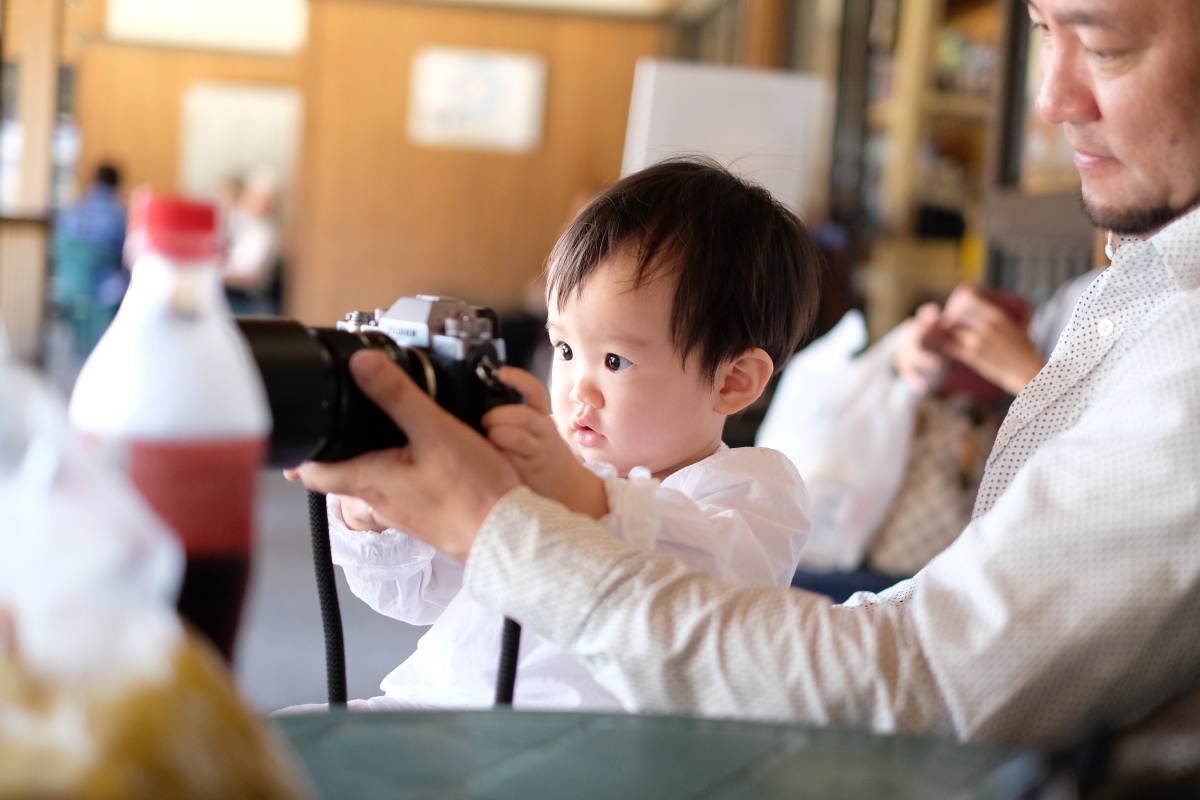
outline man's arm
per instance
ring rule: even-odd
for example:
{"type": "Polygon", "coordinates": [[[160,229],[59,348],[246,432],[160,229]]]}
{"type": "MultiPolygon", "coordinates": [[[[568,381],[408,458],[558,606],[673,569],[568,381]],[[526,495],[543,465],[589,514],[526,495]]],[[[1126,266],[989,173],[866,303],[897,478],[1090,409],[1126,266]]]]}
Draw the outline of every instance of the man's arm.
{"type": "Polygon", "coordinates": [[[1076,424],[1032,455],[991,509],[913,580],[854,605],[838,606],[801,591],[738,589],[689,571],[670,559],[626,548],[602,536],[595,524],[519,489],[497,504],[478,537],[465,582],[474,596],[581,655],[596,675],[634,709],[782,719],[867,727],[877,731],[951,733],[959,738],[1054,744],[1073,742],[1097,729],[1126,724],[1189,685],[1200,666],[1200,551],[1195,542],[1200,520],[1200,366],[1178,359],[1179,368],[1146,372],[1148,355],[1200,343],[1196,309],[1188,309],[1147,335],[1096,389],[1097,400],[1076,424]]]}
{"type": "Polygon", "coordinates": [[[1200,548],[1195,547],[1200,517],[1200,364],[1186,355],[1200,350],[1200,301],[1179,309],[1076,398],[1089,409],[1074,425],[1030,457],[988,512],[913,580],[859,605],[834,606],[814,595],[783,589],[738,589],[687,570],[672,559],[622,545],[604,534],[596,522],[519,488],[511,467],[482,438],[438,408],[381,355],[359,352],[350,363],[362,388],[410,434],[410,445],[335,465],[306,464],[298,472],[313,489],[363,496],[386,519],[467,562],[466,586],[477,598],[580,654],[598,676],[634,708],[787,719],[1028,743],[1065,743],[1103,726],[1128,723],[1194,681],[1200,659],[1200,548]]]}

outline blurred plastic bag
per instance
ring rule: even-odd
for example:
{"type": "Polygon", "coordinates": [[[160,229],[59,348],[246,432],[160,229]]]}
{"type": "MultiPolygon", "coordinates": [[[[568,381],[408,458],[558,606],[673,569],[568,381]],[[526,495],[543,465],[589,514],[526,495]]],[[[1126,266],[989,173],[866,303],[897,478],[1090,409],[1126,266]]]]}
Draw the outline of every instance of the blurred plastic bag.
{"type": "Polygon", "coordinates": [[[207,643],[182,628],[173,606],[183,568],[182,552],[172,536],[123,480],[107,473],[85,456],[67,428],[64,403],[32,373],[6,361],[0,341],[0,633],[0,796],[117,798],[306,797],[285,756],[238,697],[221,662],[207,643]]]}
{"type": "Polygon", "coordinates": [[[800,566],[815,570],[852,570],[860,565],[869,542],[892,505],[907,466],[918,397],[892,369],[892,356],[899,341],[900,327],[866,351],[867,331],[861,312],[852,309],[832,330],[797,353],[784,369],[754,444],[779,450],[793,461],[809,489],[813,533],[801,554],[800,566]]]}

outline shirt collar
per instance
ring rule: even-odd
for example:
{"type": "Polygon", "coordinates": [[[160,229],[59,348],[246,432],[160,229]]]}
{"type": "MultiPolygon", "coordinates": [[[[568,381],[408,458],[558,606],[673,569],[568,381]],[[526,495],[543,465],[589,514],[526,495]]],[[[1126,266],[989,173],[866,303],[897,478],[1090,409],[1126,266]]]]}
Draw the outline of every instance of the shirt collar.
{"type": "Polygon", "coordinates": [[[1157,250],[1178,288],[1182,290],[1191,290],[1200,287],[1200,207],[1178,218],[1149,239],[1149,243],[1157,250]]]}

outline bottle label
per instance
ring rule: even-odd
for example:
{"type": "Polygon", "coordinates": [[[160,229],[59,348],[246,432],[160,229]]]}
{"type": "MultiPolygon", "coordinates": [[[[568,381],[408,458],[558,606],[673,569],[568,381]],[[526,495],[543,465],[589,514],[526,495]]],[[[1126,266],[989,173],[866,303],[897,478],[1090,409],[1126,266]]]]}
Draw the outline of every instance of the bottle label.
{"type": "Polygon", "coordinates": [[[137,440],[126,443],[123,459],[130,480],[154,510],[178,535],[188,557],[246,554],[251,550],[258,470],[264,462],[267,442],[258,438],[171,442],[137,440]]]}

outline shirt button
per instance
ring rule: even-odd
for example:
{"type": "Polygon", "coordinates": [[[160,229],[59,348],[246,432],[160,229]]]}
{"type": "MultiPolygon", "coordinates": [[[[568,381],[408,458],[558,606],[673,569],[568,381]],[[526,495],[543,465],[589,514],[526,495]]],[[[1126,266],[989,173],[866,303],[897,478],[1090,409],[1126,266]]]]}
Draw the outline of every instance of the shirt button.
{"type": "Polygon", "coordinates": [[[1114,325],[1112,321],[1106,318],[1099,321],[1097,327],[1098,332],[1101,337],[1108,337],[1114,332],[1114,325]]]}

